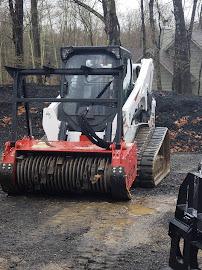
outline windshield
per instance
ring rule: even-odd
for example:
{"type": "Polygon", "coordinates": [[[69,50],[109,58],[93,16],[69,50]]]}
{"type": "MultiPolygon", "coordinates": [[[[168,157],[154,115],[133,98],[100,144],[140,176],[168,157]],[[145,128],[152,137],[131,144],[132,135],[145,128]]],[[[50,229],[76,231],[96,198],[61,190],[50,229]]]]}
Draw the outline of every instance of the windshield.
{"type": "MultiPolygon", "coordinates": [[[[116,97],[114,89],[115,82],[113,76],[109,75],[65,75],[65,79],[64,84],[67,88],[66,98],[93,99],[98,97],[101,92],[101,98],[106,98],[108,99],[116,97]],[[102,94],[103,89],[105,90],[102,94]]],[[[102,54],[84,54],[80,55],[75,55],[70,58],[67,62],[65,68],[80,68],[81,66],[85,66],[91,68],[111,68],[116,66],[116,60],[108,55],[102,54]]],[[[75,115],[81,113],[86,105],[82,105],[82,100],[81,103],[64,103],[63,106],[64,111],[69,115],[75,115]]],[[[106,107],[102,105],[95,105],[91,110],[91,114],[98,115],[102,115],[106,113],[106,107]]]]}

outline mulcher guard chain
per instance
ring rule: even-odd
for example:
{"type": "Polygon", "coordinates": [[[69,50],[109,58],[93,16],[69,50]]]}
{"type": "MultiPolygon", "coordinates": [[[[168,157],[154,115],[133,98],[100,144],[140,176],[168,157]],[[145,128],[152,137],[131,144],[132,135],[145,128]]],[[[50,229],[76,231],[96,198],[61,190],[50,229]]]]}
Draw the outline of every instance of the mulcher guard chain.
{"type": "Polygon", "coordinates": [[[169,235],[171,238],[171,247],[170,252],[169,265],[172,269],[177,270],[193,270],[200,269],[198,263],[198,250],[202,248],[202,175],[201,171],[198,172],[188,173],[183,183],[181,184],[178,196],[177,204],[175,214],[175,218],[170,222],[169,227],[169,235]]]}

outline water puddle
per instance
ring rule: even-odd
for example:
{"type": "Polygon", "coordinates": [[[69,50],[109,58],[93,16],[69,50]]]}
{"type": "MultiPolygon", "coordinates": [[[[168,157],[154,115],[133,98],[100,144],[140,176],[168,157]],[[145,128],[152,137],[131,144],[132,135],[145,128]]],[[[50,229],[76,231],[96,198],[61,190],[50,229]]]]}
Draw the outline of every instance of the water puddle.
{"type": "Polygon", "coordinates": [[[150,215],[156,212],[156,210],[152,208],[146,207],[140,204],[136,204],[128,206],[128,212],[129,214],[137,216],[150,215]]]}

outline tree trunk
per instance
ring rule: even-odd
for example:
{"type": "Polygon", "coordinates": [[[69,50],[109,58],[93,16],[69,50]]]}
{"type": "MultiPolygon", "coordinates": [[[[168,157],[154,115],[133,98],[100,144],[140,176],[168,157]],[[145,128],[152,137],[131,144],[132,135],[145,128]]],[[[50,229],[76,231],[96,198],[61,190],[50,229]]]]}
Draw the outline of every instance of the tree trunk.
{"type": "Polygon", "coordinates": [[[40,67],[41,65],[41,52],[40,37],[39,26],[38,17],[37,0],[31,0],[31,19],[32,31],[33,47],[33,51],[34,57],[35,67],[40,67]]]}
{"type": "Polygon", "coordinates": [[[201,64],[199,72],[199,77],[198,81],[199,79],[198,88],[198,95],[202,94],[201,93],[201,84],[202,70],[202,61],[201,64]]]}
{"type": "Polygon", "coordinates": [[[40,42],[41,46],[41,66],[45,65],[44,64],[45,58],[45,46],[46,32],[46,26],[45,28],[41,33],[41,38],[40,42]]]}
{"type": "Polygon", "coordinates": [[[120,39],[120,27],[118,19],[116,12],[116,8],[115,1],[113,0],[102,0],[102,4],[103,8],[105,23],[105,31],[107,35],[108,39],[108,44],[111,45],[119,45],[121,44],[120,39]]]}
{"type": "Polygon", "coordinates": [[[154,17],[154,10],[153,12],[154,6],[154,0],[150,0],[149,5],[149,11],[150,19],[149,17],[150,22],[151,32],[151,37],[153,45],[154,57],[154,63],[156,75],[157,90],[162,92],[161,72],[160,67],[160,42],[158,42],[161,39],[159,38],[157,42],[156,35],[156,33],[154,17]]]}
{"type": "Polygon", "coordinates": [[[1,41],[0,44],[0,84],[3,84],[3,68],[2,57],[2,53],[3,41],[1,41]]]}
{"type": "MultiPolygon", "coordinates": [[[[201,93],[201,84],[202,70],[202,61],[201,64],[199,72],[199,76],[198,91],[198,95],[202,94],[201,93]]],[[[199,30],[202,30],[202,3],[201,6],[199,18],[199,28],[198,26],[199,30]]]]}
{"type": "Polygon", "coordinates": [[[32,67],[35,68],[36,66],[35,65],[34,52],[33,45],[33,41],[31,36],[32,34],[31,33],[31,29],[28,33],[28,37],[30,45],[30,51],[31,55],[32,67]]]}
{"type": "MultiPolygon", "coordinates": [[[[83,2],[79,0],[72,0],[72,1],[85,9],[89,11],[102,21],[105,22],[104,19],[104,18],[101,14],[91,7],[83,2]]],[[[112,0],[108,0],[110,1],[112,0]]]]}
{"type": "Polygon", "coordinates": [[[24,56],[23,43],[23,0],[9,0],[9,8],[12,21],[12,27],[13,41],[15,48],[15,52],[17,65],[22,65],[24,56]]]}
{"type": "Polygon", "coordinates": [[[88,36],[89,40],[91,46],[94,46],[93,37],[93,31],[92,26],[91,13],[89,11],[85,12],[82,12],[82,11],[79,6],[78,8],[79,14],[83,25],[87,36],[88,36]]]}
{"type": "Polygon", "coordinates": [[[173,90],[180,94],[184,94],[191,95],[192,93],[191,80],[190,65],[190,61],[189,44],[187,31],[185,25],[184,14],[182,4],[182,0],[173,0],[174,11],[175,21],[175,49],[174,62],[173,83],[173,90]]]}
{"type": "Polygon", "coordinates": [[[199,30],[202,30],[202,5],[201,3],[201,8],[199,18],[199,28],[198,26],[199,30]]]}
{"type": "Polygon", "coordinates": [[[55,60],[55,64],[58,69],[59,65],[58,58],[57,54],[57,51],[55,39],[55,35],[53,27],[51,13],[49,7],[48,9],[48,4],[46,0],[47,13],[50,26],[51,32],[52,43],[54,56],[55,60]]]}
{"type": "Polygon", "coordinates": [[[191,18],[191,19],[188,31],[187,30],[187,35],[189,50],[189,56],[191,59],[191,53],[190,48],[191,50],[190,45],[192,44],[190,44],[192,36],[193,29],[195,16],[197,5],[197,1],[199,0],[194,0],[193,5],[192,13],[191,18]]]}
{"type": "Polygon", "coordinates": [[[141,0],[141,20],[142,34],[142,38],[143,52],[143,56],[145,59],[146,55],[146,34],[145,25],[144,10],[144,0],[141,0]]]}

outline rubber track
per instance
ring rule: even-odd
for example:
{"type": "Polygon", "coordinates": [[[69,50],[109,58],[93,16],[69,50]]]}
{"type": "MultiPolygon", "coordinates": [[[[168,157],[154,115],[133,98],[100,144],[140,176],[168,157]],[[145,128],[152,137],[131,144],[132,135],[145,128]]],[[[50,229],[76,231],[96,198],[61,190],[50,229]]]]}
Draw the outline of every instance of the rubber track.
{"type": "Polygon", "coordinates": [[[139,127],[139,130],[135,138],[137,144],[138,150],[138,175],[137,184],[143,187],[153,187],[157,185],[170,171],[170,161],[169,146],[168,129],[164,127],[158,127],[151,129],[147,126],[139,127]],[[156,176],[154,170],[154,163],[157,162],[157,157],[159,150],[164,143],[165,149],[165,153],[163,166],[162,171],[159,172],[156,176]]]}

